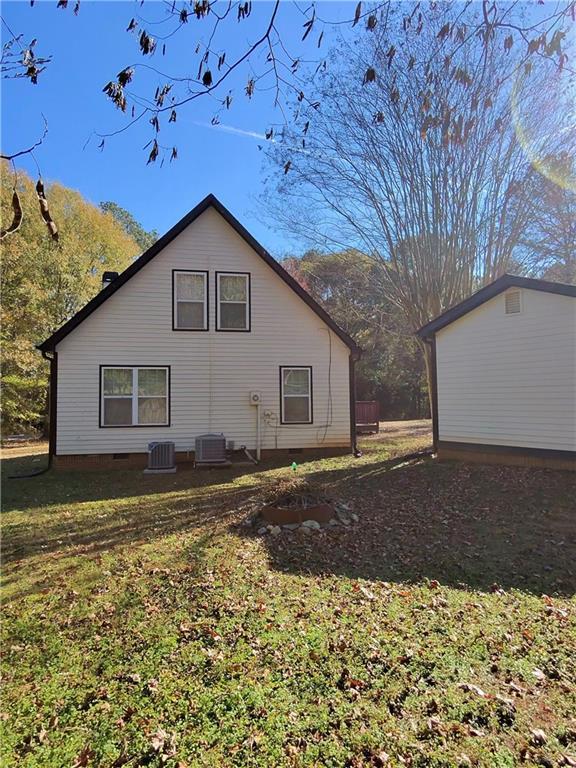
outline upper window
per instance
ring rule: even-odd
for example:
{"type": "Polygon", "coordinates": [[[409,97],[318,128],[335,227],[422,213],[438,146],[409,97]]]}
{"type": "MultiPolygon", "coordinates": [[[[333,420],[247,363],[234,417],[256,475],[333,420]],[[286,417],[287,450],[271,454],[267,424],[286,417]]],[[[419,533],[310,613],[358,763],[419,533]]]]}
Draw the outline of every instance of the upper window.
{"type": "Polygon", "coordinates": [[[250,275],[245,273],[216,272],[217,302],[217,330],[224,331],[250,331],[250,275]]]}
{"type": "Polygon", "coordinates": [[[173,271],[173,330],[198,330],[202,331],[208,329],[208,273],[203,271],[173,271]]]}
{"type": "Polygon", "coordinates": [[[312,402],[312,367],[280,367],[281,396],[281,424],[303,424],[312,423],[313,419],[312,402]]]}
{"type": "Polygon", "coordinates": [[[167,426],[169,422],[169,367],[114,367],[101,367],[101,391],[100,426],[167,426]]]}
{"type": "Polygon", "coordinates": [[[505,293],[505,314],[509,315],[512,314],[517,314],[521,313],[521,294],[520,290],[510,290],[505,293]]]}

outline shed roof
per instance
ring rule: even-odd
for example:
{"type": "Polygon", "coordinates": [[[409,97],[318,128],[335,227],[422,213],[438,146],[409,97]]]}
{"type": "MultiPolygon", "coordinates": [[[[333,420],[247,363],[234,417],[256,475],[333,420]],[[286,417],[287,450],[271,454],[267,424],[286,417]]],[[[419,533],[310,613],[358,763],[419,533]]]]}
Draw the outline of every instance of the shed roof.
{"type": "Polygon", "coordinates": [[[483,304],[499,294],[512,287],[523,288],[572,297],[576,297],[576,285],[573,285],[523,277],[508,274],[504,274],[493,282],[482,288],[463,301],[449,309],[419,329],[416,334],[422,339],[430,338],[440,330],[483,304]]]}

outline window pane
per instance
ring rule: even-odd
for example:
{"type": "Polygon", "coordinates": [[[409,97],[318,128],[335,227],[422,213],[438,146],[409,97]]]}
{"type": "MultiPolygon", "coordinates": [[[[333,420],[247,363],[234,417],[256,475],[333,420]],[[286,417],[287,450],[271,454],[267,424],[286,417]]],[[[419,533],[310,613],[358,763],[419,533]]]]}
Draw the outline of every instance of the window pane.
{"type": "Polygon", "coordinates": [[[204,313],[204,304],[196,302],[187,302],[177,301],[177,328],[200,329],[205,328],[204,313]]]}
{"type": "Polygon", "coordinates": [[[138,424],[163,424],[167,422],[166,412],[166,398],[138,397],[138,424]]]}
{"type": "Polygon", "coordinates": [[[288,397],[284,399],[284,422],[307,422],[310,420],[309,413],[309,397],[288,397]]]}
{"type": "Polygon", "coordinates": [[[284,369],[283,373],[284,377],[284,395],[309,395],[309,370],[284,369]]]}
{"type": "Polygon", "coordinates": [[[204,301],[205,293],[205,276],[198,274],[191,274],[181,273],[176,275],[176,299],[204,301]]]}
{"type": "Polygon", "coordinates": [[[246,304],[232,303],[220,304],[220,328],[225,329],[247,329],[246,319],[246,304]]]}
{"type": "Polygon", "coordinates": [[[132,395],[132,369],[128,368],[109,368],[104,370],[103,380],[103,389],[104,395],[132,395]]]}
{"type": "Polygon", "coordinates": [[[166,395],[166,377],[167,371],[163,369],[143,368],[138,370],[138,395],[143,396],[166,395]]]}
{"type": "Polygon", "coordinates": [[[219,280],[219,296],[221,301],[247,301],[247,277],[242,275],[220,275],[219,280]]]}
{"type": "Polygon", "coordinates": [[[103,404],[104,408],[103,421],[104,425],[132,425],[132,398],[104,398],[103,404]]]}

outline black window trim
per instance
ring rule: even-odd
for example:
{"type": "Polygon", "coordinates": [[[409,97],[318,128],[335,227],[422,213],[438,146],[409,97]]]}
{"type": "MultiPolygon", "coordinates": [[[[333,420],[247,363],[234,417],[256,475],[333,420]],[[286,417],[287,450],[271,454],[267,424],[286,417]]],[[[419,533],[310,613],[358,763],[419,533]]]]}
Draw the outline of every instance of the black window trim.
{"type": "Polygon", "coordinates": [[[280,407],[280,424],[285,425],[309,425],[314,423],[313,394],[313,366],[307,365],[279,365],[279,385],[280,407]],[[309,374],[310,390],[309,394],[310,404],[310,419],[307,421],[303,421],[297,422],[284,420],[284,411],[283,378],[283,371],[287,369],[305,369],[309,370],[309,374]]]}
{"type": "Polygon", "coordinates": [[[209,331],[210,304],[209,277],[209,270],[176,269],[172,269],[172,330],[179,332],[204,332],[209,331]],[[180,273],[204,274],[205,278],[205,327],[201,328],[181,328],[176,325],[176,314],[175,310],[176,304],[176,275],[180,273]]]}
{"type": "Polygon", "coordinates": [[[242,271],[215,271],[215,330],[218,332],[245,333],[251,332],[251,273],[242,271]],[[220,303],[219,292],[219,275],[228,275],[247,276],[247,286],[248,284],[247,299],[248,309],[247,313],[248,319],[248,327],[240,329],[224,328],[220,328],[220,312],[219,307],[220,303]]]}
{"type": "Polygon", "coordinates": [[[111,364],[99,364],[99,407],[98,412],[99,428],[104,429],[139,429],[143,428],[158,429],[165,429],[171,426],[171,366],[163,364],[148,365],[134,364],[115,363],[111,364]],[[102,414],[103,394],[102,390],[103,384],[103,370],[109,368],[135,368],[142,369],[146,368],[167,370],[167,423],[163,424],[141,424],[119,425],[107,425],[103,424],[103,412],[102,414]]]}

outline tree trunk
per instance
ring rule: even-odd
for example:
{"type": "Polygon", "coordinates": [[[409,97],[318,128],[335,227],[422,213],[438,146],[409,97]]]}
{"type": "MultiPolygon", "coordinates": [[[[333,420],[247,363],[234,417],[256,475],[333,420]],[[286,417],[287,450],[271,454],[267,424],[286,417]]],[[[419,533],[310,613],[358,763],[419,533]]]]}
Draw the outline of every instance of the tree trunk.
{"type": "Polygon", "coordinates": [[[418,344],[422,351],[424,358],[426,372],[430,418],[433,417],[433,412],[434,372],[433,367],[434,363],[432,353],[432,345],[418,339],[418,344]]]}

